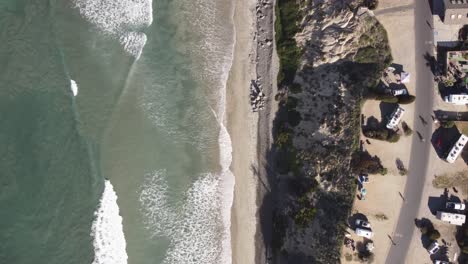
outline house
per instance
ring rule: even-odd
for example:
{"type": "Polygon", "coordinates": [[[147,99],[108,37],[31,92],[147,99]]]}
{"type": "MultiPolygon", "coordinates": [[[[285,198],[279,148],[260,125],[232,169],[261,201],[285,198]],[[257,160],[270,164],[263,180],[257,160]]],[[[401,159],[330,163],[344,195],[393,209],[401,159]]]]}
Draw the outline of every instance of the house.
{"type": "Polygon", "coordinates": [[[460,226],[464,224],[466,219],[466,216],[462,214],[451,213],[439,211],[437,213],[437,219],[447,222],[451,224],[460,226]]]}
{"type": "Polygon", "coordinates": [[[447,53],[446,72],[454,77],[454,78],[464,80],[468,72],[468,51],[448,51],[447,53]]]}
{"type": "Polygon", "coordinates": [[[468,0],[444,0],[443,10],[444,22],[446,24],[458,24],[462,25],[464,24],[468,24],[468,0]]]}
{"type": "Polygon", "coordinates": [[[388,122],[386,126],[389,129],[393,129],[398,126],[399,123],[405,111],[402,107],[398,106],[393,112],[390,117],[388,122]]]}
{"type": "Polygon", "coordinates": [[[450,163],[454,163],[463,150],[464,146],[466,145],[468,141],[468,137],[462,134],[455,144],[454,144],[449,153],[447,156],[446,160],[450,163]]]}

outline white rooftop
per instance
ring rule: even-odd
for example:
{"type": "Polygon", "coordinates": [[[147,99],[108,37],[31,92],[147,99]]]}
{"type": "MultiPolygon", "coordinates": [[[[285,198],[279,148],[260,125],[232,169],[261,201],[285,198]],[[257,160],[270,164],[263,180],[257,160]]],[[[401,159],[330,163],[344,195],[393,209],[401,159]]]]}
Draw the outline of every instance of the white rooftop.
{"type": "Polygon", "coordinates": [[[394,129],[399,123],[405,110],[399,106],[393,111],[393,112],[391,116],[389,121],[388,122],[386,127],[389,129],[394,129]]]}
{"type": "Polygon", "coordinates": [[[445,101],[451,103],[455,104],[460,105],[468,104],[468,95],[466,94],[453,94],[445,97],[445,101]]]}
{"type": "Polygon", "coordinates": [[[462,134],[458,140],[454,145],[447,156],[446,160],[450,163],[454,163],[463,150],[464,146],[466,145],[468,141],[468,137],[462,134]]]}
{"type": "Polygon", "coordinates": [[[464,224],[466,219],[466,216],[462,214],[450,213],[439,211],[437,213],[437,218],[448,223],[460,226],[464,224]]]}

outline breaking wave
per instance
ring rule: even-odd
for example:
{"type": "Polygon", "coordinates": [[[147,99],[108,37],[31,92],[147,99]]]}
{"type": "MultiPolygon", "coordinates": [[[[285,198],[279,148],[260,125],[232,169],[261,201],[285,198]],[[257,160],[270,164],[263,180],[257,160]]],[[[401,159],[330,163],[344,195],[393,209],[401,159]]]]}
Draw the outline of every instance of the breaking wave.
{"type": "Polygon", "coordinates": [[[117,202],[117,196],[110,181],[106,180],[103,194],[98,208],[95,214],[95,219],[92,226],[92,231],[91,235],[94,239],[93,243],[95,251],[95,256],[92,264],[126,264],[127,262],[126,243],[123,231],[122,218],[119,213],[119,208],[117,202]]]}
{"type": "Polygon", "coordinates": [[[184,201],[174,201],[171,203],[168,199],[168,192],[170,191],[164,178],[166,173],[163,171],[157,171],[145,176],[145,180],[140,193],[141,211],[146,221],[146,228],[151,232],[153,236],[164,236],[169,238],[171,242],[163,263],[168,264],[222,263],[220,253],[222,249],[220,242],[222,238],[223,228],[220,224],[222,220],[222,214],[219,209],[222,203],[222,197],[220,194],[220,179],[210,174],[201,175],[186,192],[184,201]]]}
{"type": "Polygon", "coordinates": [[[134,0],[130,1],[120,0],[73,0],[74,6],[78,9],[80,14],[86,21],[90,23],[102,32],[118,40],[127,53],[138,59],[140,56],[147,39],[146,35],[141,31],[151,25],[153,19],[152,0],[134,0]]]}

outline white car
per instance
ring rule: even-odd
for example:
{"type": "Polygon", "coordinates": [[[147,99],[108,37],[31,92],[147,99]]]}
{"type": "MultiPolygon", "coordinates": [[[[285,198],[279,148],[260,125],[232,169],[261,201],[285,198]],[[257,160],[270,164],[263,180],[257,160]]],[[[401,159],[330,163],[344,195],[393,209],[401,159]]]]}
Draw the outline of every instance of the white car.
{"type": "Polygon", "coordinates": [[[465,204],[463,203],[447,202],[446,204],[446,208],[449,209],[461,210],[465,210],[465,204]]]}
{"type": "Polygon", "coordinates": [[[372,231],[368,229],[356,228],[355,232],[356,234],[356,235],[368,238],[369,239],[371,239],[373,235],[372,231]]]}
{"type": "Polygon", "coordinates": [[[355,226],[360,226],[365,228],[369,228],[370,230],[371,226],[370,223],[361,219],[357,219],[355,223],[357,225],[355,226]]]}
{"type": "Polygon", "coordinates": [[[435,241],[427,248],[427,252],[428,251],[430,255],[432,255],[436,253],[440,250],[440,247],[437,241],[435,241]]]}
{"type": "Polygon", "coordinates": [[[433,263],[436,264],[450,264],[450,262],[446,261],[437,260],[433,263]]]}

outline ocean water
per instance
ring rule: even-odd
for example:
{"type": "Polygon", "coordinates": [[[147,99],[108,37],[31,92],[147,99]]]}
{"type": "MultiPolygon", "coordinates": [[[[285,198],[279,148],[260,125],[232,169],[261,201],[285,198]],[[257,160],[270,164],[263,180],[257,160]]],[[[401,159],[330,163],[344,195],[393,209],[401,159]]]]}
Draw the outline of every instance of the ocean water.
{"type": "Polygon", "coordinates": [[[229,227],[234,182],[229,167],[231,160],[231,143],[224,124],[225,90],[228,72],[231,65],[234,40],[232,1],[226,0],[132,0],[9,1],[0,2],[0,144],[0,210],[2,218],[0,222],[0,263],[91,263],[95,264],[144,263],[231,263],[231,253],[229,227]]]}

